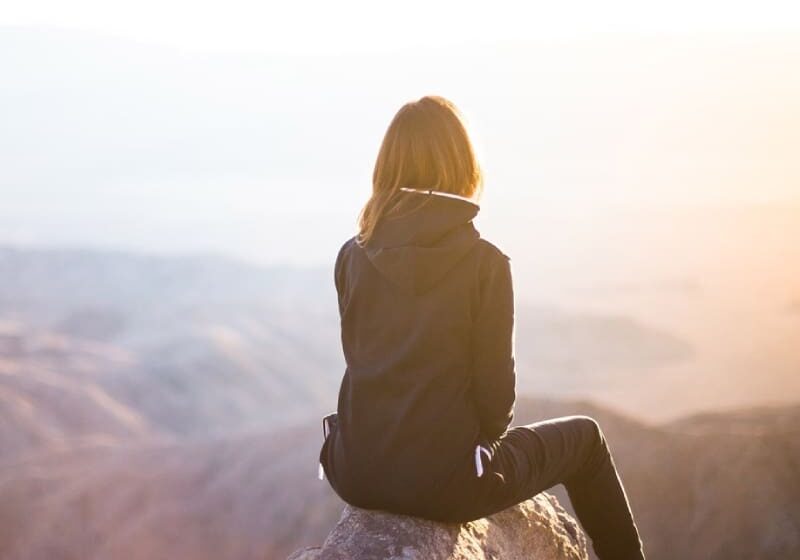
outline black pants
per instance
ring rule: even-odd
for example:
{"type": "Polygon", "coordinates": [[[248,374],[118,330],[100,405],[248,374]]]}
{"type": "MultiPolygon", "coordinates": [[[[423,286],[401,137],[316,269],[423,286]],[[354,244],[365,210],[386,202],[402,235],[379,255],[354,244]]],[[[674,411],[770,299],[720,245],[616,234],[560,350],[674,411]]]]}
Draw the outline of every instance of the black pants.
{"type": "Polygon", "coordinates": [[[511,428],[500,439],[491,444],[492,458],[484,460],[485,470],[482,477],[477,477],[473,462],[468,461],[437,495],[428,514],[432,518],[451,521],[466,521],[481,518],[512,506],[560,483],[564,484],[578,519],[590,539],[595,552],[600,560],[640,560],[644,558],[642,543],[621,481],[604,434],[598,422],[589,416],[571,415],[511,428]]]}

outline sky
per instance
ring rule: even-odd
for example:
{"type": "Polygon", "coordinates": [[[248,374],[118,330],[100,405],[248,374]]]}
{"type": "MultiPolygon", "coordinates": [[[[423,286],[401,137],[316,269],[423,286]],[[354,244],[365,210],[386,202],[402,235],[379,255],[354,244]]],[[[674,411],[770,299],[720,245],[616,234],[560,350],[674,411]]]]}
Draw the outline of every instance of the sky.
{"type": "Polygon", "coordinates": [[[144,0],[138,2],[31,0],[4,6],[0,19],[4,25],[51,26],[100,31],[148,42],[160,42],[188,50],[216,52],[331,53],[388,51],[477,41],[484,42],[538,38],[575,38],[594,33],[621,32],[643,33],[678,32],[764,32],[795,31],[800,29],[800,5],[792,1],[677,1],[656,3],[631,0],[603,2],[561,2],[501,1],[497,2],[450,0],[443,1],[411,0],[400,3],[344,0],[339,2],[317,1],[280,2],[231,0],[227,2],[144,0]]]}
{"type": "Polygon", "coordinates": [[[545,236],[568,224],[563,243],[543,250],[552,257],[595,235],[598,223],[615,221],[617,213],[692,205],[800,204],[800,72],[800,7],[794,2],[673,2],[656,6],[640,2],[535,3],[531,2],[317,2],[30,2],[6,5],[0,14],[0,145],[5,160],[0,170],[0,243],[108,247],[155,252],[217,252],[260,262],[327,263],[343,240],[353,233],[356,215],[369,193],[372,167],[384,130],[400,104],[432,92],[452,99],[466,115],[486,171],[487,189],[479,219],[487,234],[523,248],[532,235],[545,236]]]}

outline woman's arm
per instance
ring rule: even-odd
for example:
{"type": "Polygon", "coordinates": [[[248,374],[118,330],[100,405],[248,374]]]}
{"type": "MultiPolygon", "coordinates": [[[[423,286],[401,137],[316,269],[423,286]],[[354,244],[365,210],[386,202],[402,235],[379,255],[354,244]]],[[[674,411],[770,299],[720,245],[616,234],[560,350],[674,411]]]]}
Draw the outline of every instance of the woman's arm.
{"type": "Polygon", "coordinates": [[[342,315],[346,306],[346,294],[345,271],[344,263],[345,252],[353,239],[352,236],[340,246],[334,264],[334,281],[337,294],[339,313],[342,315]]]}
{"type": "Polygon", "coordinates": [[[510,261],[509,257],[501,252],[501,258],[493,265],[481,282],[479,308],[473,327],[472,348],[473,361],[472,380],[472,392],[480,419],[482,437],[493,440],[499,437],[507,430],[513,418],[516,393],[515,384],[516,380],[514,350],[514,297],[510,261]]]}

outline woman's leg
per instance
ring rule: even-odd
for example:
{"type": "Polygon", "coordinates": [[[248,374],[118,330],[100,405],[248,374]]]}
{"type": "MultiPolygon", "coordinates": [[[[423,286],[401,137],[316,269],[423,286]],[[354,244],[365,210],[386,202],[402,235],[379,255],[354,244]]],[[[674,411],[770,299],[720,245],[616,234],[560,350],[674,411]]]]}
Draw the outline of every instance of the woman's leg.
{"type": "Polygon", "coordinates": [[[506,482],[492,509],[497,510],[516,504],[560,483],[564,484],[578,518],[591,541],[595,552],[601,560],[640,560],[644,558],[641,540],[621,481],[604,434],[597,422],[589,416],[572,415],[511,428],[499,441],[492,462],[493,468],[505,474],[506,482]]]}

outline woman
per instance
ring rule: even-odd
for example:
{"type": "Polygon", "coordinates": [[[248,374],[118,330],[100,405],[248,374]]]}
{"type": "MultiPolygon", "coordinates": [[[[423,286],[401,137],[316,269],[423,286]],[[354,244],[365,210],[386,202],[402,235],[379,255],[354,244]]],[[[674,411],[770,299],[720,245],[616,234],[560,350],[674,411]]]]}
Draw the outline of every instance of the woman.
{"type": "Polygon", "coordinates": [[[569,416],[511,428],[515,402],[514,305],[510,259],[498,247],[480,236],[473,223],[483,189],[482,175],[461,115],[450,101],[433,95],[402,106],[387,129],[374,170],[372,195],[359,216],[360,231],[341,246],[335,262],[335,277],[341,320],[341,338],[347,366],[341,385],[337,409],[320,453],[321,472],[344,501],[363,508],[385,510],[436,520],[462,522],[481,518],[525,500],[557,484],[564,483],[575,510],[600,560],[644,559],[640,537],[603,431],[594,419],[587,416],[569,416]]]}

